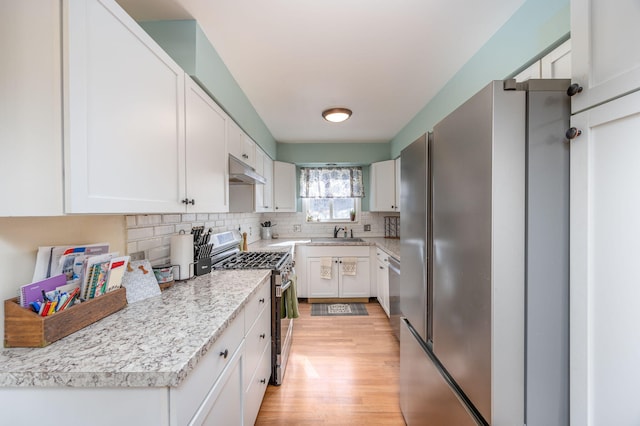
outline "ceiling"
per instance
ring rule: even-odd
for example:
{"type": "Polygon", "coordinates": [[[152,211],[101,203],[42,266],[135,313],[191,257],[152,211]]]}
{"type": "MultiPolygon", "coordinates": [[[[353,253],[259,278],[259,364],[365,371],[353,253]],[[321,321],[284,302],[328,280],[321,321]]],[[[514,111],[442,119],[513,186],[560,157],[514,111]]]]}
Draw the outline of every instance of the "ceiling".
{"type": "Polygon", "coordinates": [[[317,0],[116,0],[135,20],[195,19],[198,23],[276,140],[284,143],[327,142],[388,142],[415,116],[444,85],[507,20],[523,4],[523,0],[317,0]],[[340,124],[328,123],[320,115],[325,108],[343,106],[353,109],[352,118],[340,124]]]}

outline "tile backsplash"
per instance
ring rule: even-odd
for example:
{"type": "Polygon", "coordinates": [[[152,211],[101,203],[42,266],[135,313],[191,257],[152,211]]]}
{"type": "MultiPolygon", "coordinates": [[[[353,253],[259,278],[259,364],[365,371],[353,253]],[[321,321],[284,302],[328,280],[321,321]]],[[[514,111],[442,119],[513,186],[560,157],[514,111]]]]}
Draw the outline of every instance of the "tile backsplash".
{"type": "Polygon", "coordinates": [[[171,236],[178,233],[182,230],[189,233],[194,226],[202,226],[206,228],[212,228],[214,234],[239,228],[241,232],[247,232],[248,242],[252,243],[260,239],[260,222],[271,221],[274,225],[272,233],[282,238],[299,238],[325,236],[329,237],[333,235],[334,226],[342,227],[346,225],[348,229],[353,229],[353,237],[384,237],[384,216],[398,216],[398,213],[383,213],[361,212],[358,221],[350,223],[326,223],[307,223],[303,213],[244,213],[186,214],[154,214],[126,216],[127,238],[127,253],[143,251],[153,265],[165,264],[170,262],[170,244],[171,236]],[[370,225],[371,231],[364,232],[364,225],[370,225]]]}

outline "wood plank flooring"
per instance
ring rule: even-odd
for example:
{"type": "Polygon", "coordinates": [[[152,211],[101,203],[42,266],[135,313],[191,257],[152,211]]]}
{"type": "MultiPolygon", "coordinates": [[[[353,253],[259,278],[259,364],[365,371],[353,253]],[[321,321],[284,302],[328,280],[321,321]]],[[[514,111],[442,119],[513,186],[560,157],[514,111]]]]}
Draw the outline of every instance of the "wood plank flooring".
{"type": "Polygon", "coordinates": [[[293,343],[283,384],[279,387],[270,385],[267,390],[255,425],[405,425],[399,406],[399,344],[390,327],[387,317],[378,303],[373,302],[366,304],[369,316],[310,316],[310,304],[300,302],[300,318],[295,320],[293,343]]]}

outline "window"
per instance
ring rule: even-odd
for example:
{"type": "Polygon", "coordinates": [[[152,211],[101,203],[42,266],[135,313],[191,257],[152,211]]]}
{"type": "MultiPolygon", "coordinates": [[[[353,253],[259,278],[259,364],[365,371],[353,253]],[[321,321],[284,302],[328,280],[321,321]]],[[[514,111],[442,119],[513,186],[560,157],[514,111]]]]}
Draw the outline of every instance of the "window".
{"type": "Polygon", "coordinates": [[[307,212],[306,222],[348,222],[355,221],[359,215],[360,207],[360,198],[337,198],[333,199],[327,198],[307,198],[303,200],[303,209],[307,212]]]}
{"type": "Polygon", "coordinates": [[[332,167],[330,168],[301,168],[300,183],[300,195],[303,200],[303,207],[307,214],[306,222],[346,222],[355,220],[360,209],[360,200],[364,195],[364,189],[362,183],[362,167],[332,167]]]}

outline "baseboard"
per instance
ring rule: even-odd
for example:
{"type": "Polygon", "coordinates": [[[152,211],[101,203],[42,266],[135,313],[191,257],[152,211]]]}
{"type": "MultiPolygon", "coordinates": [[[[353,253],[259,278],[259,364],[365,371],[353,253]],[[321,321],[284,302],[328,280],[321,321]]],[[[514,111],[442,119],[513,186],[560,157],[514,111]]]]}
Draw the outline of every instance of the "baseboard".
{"type": "Polygon", "coordinates": [[[308,298],[308,303],[312,304],[315,303],[369,303],[369,297],[362,297],[360,298],[308,298]]]}

